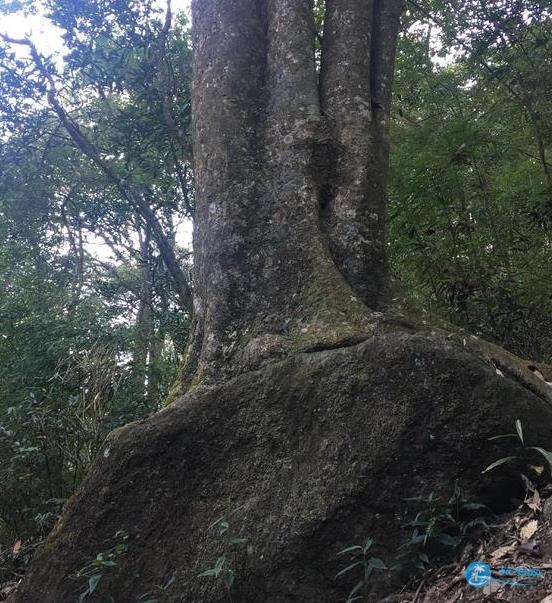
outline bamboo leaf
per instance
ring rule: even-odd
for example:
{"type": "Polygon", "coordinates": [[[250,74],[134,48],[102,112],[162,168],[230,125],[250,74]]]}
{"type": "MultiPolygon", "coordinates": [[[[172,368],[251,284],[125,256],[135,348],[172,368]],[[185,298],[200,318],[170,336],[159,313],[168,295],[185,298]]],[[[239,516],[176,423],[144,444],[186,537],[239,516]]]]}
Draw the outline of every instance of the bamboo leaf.
{"type": "Polygon", "coordinates": [[[519,458],[516,456],[509,456],[500,459],[490,464],[486,469],[482,471],[482,474],[486,473],[497,467],[498,467],[513,460],[519,458]]]}
{"type": "Polygon", "coordinates": [[[354,568],[360,565],[362,565],[362,561],[358,561],[348,566],[336,574],[335,579],[336,579],[341,576],[348,572],[354,568]]]}
{"type": "Polygon", "coordinates": [[[523,432],[521,423],[520,419],[518,419],[515,421],[515,425],[518,436],[522,444],[525,445],[524,443],[523,432]]]}

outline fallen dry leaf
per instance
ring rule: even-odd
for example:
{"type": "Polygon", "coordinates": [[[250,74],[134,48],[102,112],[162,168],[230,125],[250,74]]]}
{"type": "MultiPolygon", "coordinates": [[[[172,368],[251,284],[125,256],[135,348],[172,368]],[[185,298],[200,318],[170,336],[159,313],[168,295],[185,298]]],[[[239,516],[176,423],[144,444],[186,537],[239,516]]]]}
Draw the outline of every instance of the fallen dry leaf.
{"type": "Polygon", "coordinates": [[[488,582],[483,588],[483,594],[487,596],[492,595],[499,592],[502,588],[502,585],[496,582],[492,581],[488,582]]]}
{"type": "Polygon", "coordinates": [[[494,551],[491,555],[491,560],[494,561],[502,559],[515,551],[515,545],[511,544],[513,545],[508,545],[500,547],[494,551]]]}
{"type": "Polygon", "coordinates": [[[17,588],[18,584],[17,582],[10,582],[5,585],[4,585],[0,591],[0,594],[4,596],[8,596],[9,595],[17,588]]]}
{"type": "Polygon", "coordinates": [[[542,509],[541,504],[541,500],[537,492],[537,496],[534,496],[532,500],[528,501],[526,501],[527,506],[532,510],[535,511],[541,511],[542,509]]]}
{"type": "Polygon", "coordinates": [[[520,530],[520,536],[521,540],[526,542],[531,539],[538,529],[538,520],[531,520],[524,525],[520,530]]]}
{"type": "Polygon", "coordinates": [[[525,504],[533,511],[541,511],[541,498],[539,493],[535,485],[524,475],[521,476],[523,480],[526,488],[525,504]]]}
{"type": "Polygon", "coordinates": [[[12,556],[15,557],[18,555],[21,550],[22,546],[22,542],[23,541],[19,540],[13,545],[12,550],[12,556]]]}

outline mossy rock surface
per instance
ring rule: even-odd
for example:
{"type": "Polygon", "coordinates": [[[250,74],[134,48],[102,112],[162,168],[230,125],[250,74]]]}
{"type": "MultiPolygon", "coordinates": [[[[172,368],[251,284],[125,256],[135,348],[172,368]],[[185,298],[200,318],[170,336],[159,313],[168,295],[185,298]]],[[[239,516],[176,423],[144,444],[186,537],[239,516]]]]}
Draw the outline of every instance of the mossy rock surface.
{"type": "MultiPolygon", "coordinates": [[[[103,575],[90,601],[136,602],[146,595],[164,601],[207,603],[229,600],[222,581],[198,576],[224,554],[235,575],[231,600],[242,603],[343,602],[358,579],[354,572],[336,580],[335,575],[345,564],[336,554],[347,546],[374,538],[374,554],[390,565],[410,533],[404,528],[405,498],[430,495],[449,497],[459,483],[466,498],[504,509],[519,492],[519,472],[507,465],[485,474],[480,473],[490,463],[513,452],[514,440],[487,440],[491,436],[511,432],[516,418],[522,421],[527,443],[552,447],[552,408],[549,402],[454,339],[426,334],[396,331],[379,334],[362,343],[331,350],[297,354],[243,374],[219,386],[197,386],[160,413],[113,433],[77,495],[71,500],[61,520],[35,558],[12,603],[56,603],[77,601],[87,581],[74,575],[101,552],[111,549],[117,531],[128,533],[127,550],[103,575]],[[213,522],[225,516],[230,526],[222,538],[213,522]],[[240,544],[231,544],[231,538],[248,539],[240,544]]],[[[408,567],[401,570],[375,572],[368,600],[376,600],[404,582],[408,567]]]]}

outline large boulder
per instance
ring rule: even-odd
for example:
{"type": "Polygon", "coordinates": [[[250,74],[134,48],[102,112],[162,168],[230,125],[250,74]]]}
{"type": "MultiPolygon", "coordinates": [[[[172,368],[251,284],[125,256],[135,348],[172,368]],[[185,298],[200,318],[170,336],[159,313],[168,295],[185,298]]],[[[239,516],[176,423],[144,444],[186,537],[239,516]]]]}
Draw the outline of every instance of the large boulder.
{"type": "MultiPolygon", "coordinates": [[[[334,602],[344,600],[359,578],[353,570],[336,580],[334,575],[344,567],[344,557],[335,557],[341,549],[374,538],[374,554],[390,565],[410,533],[404,528],[405,499],[420,496],[449,496],[459,483],[466,498],[504,509],[519,491],[519,473],[507,465],[482,475],[483,467],[512,452],[513,440],[487,438],[512,431],[514,419],[521,419],[528,442],[543,446],[552,445],[552,407],[546,397],[532,391],[459,341],[429,334],[390,331],[353,346],[296,355],[238,376],[219,386],[198,386],[149,419],[128,426],[110,435],[96,464],[34,560],[28,574],[12,599],[13,603],[57,603],[77,601],[88,585],[82,573],[103,575],[89,600],[123,603],[151,599],[205,603],[231,600],[242,603],[334,602]],[[223,579],[198,576],[225,555],[223,569],[233,570],[234,582],[228,595],[223,579]],[[113,558],[116,566],[88,565],[99,553],[111,551],[122,538],[125,544],[113,558]]],[[[368,601],[393,590],[404,577],[400,570],[375,572],[368,601]]]]}

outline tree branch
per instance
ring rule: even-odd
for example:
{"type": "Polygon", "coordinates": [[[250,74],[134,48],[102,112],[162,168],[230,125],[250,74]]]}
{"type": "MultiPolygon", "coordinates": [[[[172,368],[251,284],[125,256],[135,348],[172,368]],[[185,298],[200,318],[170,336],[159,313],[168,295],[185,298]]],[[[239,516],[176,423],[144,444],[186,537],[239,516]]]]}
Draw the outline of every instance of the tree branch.
{"type": "Polygon", "coordinates": [[[175,147],[175,142],[180,148],[184,149],[189,146],[185,136],[181,131],[174,117],[171,100],[174,88],[169,81],[171,77],[168,73],[170,69],[170,63],[166,53],[167,41],[172,22],[171,0],[167,0],[167,5],[164,24],[162,28],[157,42],[159,55],[158,54],[157,66],[158,78],[162,99],[162,114],[169,136],[169,142],[174,166],[183,196],[185,207],[192,218],[194,214],[194,208],[190,202],[188,191],[186,185],[186,170],[182,168],[181,163],[177,155],[175,147]]]}
{"type": "Polygon", "coordinates": [[[75,259],[73,298],[69,306],[69,311],[74,310],[79,303],[84,283],[84,248],[82,232],[82,223],[80,217],[77,217],[78,231],[78,243],[74,234],[67,215],[67,206],[71,199],[73,193],[77,187],[75,184],[68,192],[61,205],[60,211],[63,224],[67,232],[69,243],[75,259]]]}
{"type": "Polygon", "coordinates": [[[56,86],[52,75],[31,40],[27,39],[16,39],[0,33],[1,38],[10,43],[27,46],[30,50],[31,56],[42,77],[47,83],[47,97],[51,108],[56,114],[75,144],[109,179],[120,193],[146,222],[151,227],[152,233],[159,248],[164,261],[173,280],[182,308],[191,313],[193,308],[191,288],[183,271],[180,267],[174,250],[167,238],[159,221],[150,207],[140,194],[136,193],[127,182],[119,176],[108,162],[101,155],[97,148],[86,136],[80,127],[69,115],[58,99],[56,86]]]}

